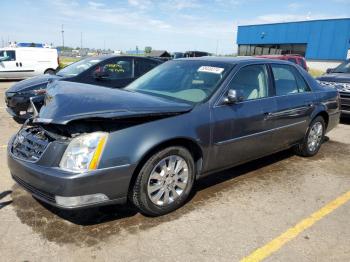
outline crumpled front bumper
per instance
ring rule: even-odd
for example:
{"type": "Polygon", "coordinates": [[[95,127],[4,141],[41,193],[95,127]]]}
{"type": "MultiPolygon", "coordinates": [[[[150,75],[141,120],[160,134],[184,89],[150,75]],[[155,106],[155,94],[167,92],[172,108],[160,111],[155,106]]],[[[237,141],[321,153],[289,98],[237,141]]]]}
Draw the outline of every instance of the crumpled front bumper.
{"type": "Polygon", "coordinates": [[[128,190],[134,168],[130,165],[126,165],[96,170],[84,173],[73,173],[62,170],[56,164],[61,157],[63,150],[58,148],[53,141],[38,162],[32,162],[20,159],[13,154],[11,149],[14,138],[12,138],[8,146],[8,166],[12,176],[15,181],[34,196],[39,199],[51,205],[66,209],[72,209],[113,204],[122,204],[126,202],[128,190]],[[66,197],[73,197],[90,195],[94,194],[102,194],[108,197],[104,201],[93,203],[70,206],[64,206],[57,203],[55,196],[66,197]],[[56,147],[54,151],[52,147],[56,147]]]}

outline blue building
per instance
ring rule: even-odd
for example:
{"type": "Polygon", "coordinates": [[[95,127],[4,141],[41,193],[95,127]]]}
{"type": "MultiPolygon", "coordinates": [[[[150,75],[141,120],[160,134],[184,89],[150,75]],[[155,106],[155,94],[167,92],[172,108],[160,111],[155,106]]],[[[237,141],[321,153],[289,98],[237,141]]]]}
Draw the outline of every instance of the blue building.
{"type": "Polygon", "coordinates": [[[253,25],[239,26],[237,35],[238,55],[265,55],[270,54],[274,55],[285,54],[299,54],[305,57],[309,63],[333,64],[337,64],[350,57],[350,18],[342,19],[316,20],[311,21],[291,22],[271,24],[253,25]]]}

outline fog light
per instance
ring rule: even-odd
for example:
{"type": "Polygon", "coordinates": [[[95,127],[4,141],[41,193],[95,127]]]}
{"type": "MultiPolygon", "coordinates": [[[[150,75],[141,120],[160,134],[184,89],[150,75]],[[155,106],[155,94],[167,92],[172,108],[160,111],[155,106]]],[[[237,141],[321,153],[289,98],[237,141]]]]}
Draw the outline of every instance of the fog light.
{"type": "Polygon", "coordinates": [[[98,203],[103,202],[109,200],[109,199],[106,195],[102,194],[97,194],[88,195],[69,197],[55,196],[56,203],[59,205],[66,207],[75,207],[98,203]]]}

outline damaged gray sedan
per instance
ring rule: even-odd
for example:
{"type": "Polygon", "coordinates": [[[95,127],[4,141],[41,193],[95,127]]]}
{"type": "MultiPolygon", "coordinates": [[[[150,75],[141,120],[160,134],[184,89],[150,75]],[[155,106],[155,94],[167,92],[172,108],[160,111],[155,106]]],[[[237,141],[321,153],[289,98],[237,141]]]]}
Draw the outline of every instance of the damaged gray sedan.
{"type": "Polygon", "coordinates": [[[166,214],[178,208],[186,202],[196,180],[201,177],[291,147],[300,155],[313,156],[318,152],[326,132],[336,126],[339,121],[339,96],[335,89],[322,87],[302,69],[288,62],[248,58],[225,58],[206,57],[171,61],[152,70],[122,90],[62,81],[50,83],[45,99],[34,106],[38,113],[10,140],[8,148],[8,163],[13,179],[38,199],[60,208],[71,209],[130,202],[144,214],[154,216],[166,214]]]}

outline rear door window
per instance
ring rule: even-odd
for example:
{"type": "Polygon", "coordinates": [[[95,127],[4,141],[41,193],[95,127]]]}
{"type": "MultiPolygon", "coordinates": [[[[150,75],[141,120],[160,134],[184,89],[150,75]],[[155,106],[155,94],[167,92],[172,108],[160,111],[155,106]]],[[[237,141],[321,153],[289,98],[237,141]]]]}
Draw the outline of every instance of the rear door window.
{"type": "Polygon", "coordinates": [[[287,65],[280,65],[274,64],[270,67],[272,67],[272,71],[273,73],[276,92],[276,95],[279,96],[294,94],[306,92],[310,91],[310,89],[307,84],[303,78],[297,70],[291,66],[287,65]]]}
{"type": "Polygon", "coordinates": [[[159,63],[156,62],[151,60],[141,59],[135,59],[135,77],[138,77],[146,73],[158,65],[159,63]]]}
{"type": "Polygon", "coordinates": [[[114,80],[132,78],[133,76],[133,59],[126,58],[124,59],[120,59],[110,60],[105,63],[103,63],[96,68],[94,72],[102,72],[105,74],[104,75],[103,79],[114,80]]]}

